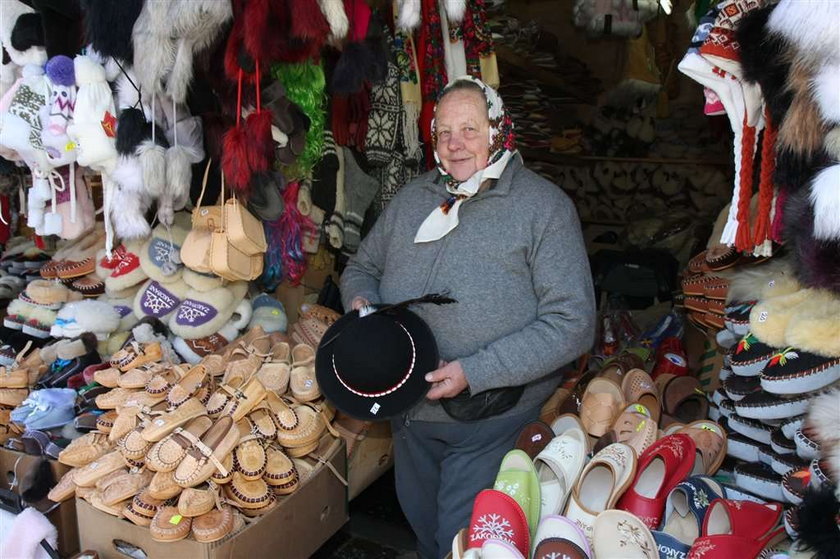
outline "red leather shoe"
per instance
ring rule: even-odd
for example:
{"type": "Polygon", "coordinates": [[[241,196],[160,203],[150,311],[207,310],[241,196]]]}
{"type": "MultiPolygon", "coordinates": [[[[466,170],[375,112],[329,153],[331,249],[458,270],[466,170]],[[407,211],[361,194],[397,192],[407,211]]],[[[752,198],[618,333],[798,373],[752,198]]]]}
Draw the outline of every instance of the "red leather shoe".
{"type": "Polygon", "coordinates": [[[704,519],[701,538],[696,539],[686,559],[728,559],[732,557],[758,557],[762,550],[777,543],[786,537],[784,527],[780,525],[783,509],[779,503],[762,504],[746,501],[715,499],[711,504],[704,519]]]}
{"type": "Polygon", "coordinates": [[[637,474],[630,487],[619,500],[616,508],[632,513],[651,529],[657,529],[661,522],[667,498],[673,488],[691,474],[694,463],[696,448],[693,439],[686,435],[678,434],[663,437],[643,452],[639,460],[637,474]]]}
{"type": "Polygon", "coordinates": [[[481,548],[485,541],[494,539],[508,542],[517,548],[524,556],[528,556],[530,549],[530,535],[528,523],[525,514],[519,504],[507,494],[496,490],[488,489],[480,492],[475,498],[473,511],[467,536],[467,548],[481,548]]]}

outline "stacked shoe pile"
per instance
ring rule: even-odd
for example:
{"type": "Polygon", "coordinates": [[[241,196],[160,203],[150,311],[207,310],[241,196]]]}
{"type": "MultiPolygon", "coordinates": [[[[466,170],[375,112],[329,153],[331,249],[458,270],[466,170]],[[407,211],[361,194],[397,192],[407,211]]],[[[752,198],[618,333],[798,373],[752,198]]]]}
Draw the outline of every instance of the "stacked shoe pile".
{"type": "Polygon", "coordinates": [[[803,417],[812,401],[840,382],[840,345],[837,341],[837,318],[840,314],[840,298],[827,291],[803,288],[788,276],[780,273],[767,276],[765,288],[757,293],[757,302],[741,302],[741,315],[748,317],[743,337],[730,349],[721,372],[722,388],[711,395],[714,406],[712,413],[720,417],[730,431],[729,455],[741,461],[733,467],[737,483],[753,493],[773,500],[795,502],[783,490],[783,475],[809,468],[820,470],[819,461],[815,462],[818,446],[809,436],[810,430],[803,427],[803,417]]]}
{"type": "Polygon", "coordinates": [[[5,245],[0,261],[0,301],[5,301],[13,299],[20,293],[28,282],[39,277],[39,269],[49,258],[47,254],[35,245],[34,241],[21,237],[13,237],[5,245]]]}
{"type": "Polygon", "coordinates": [[[313,346],[291,343],[283,333],[267,334],[257,326],[220,351],[206,356],[195,366],[166,363],[159,343],[132,343],[112,356],[108,367],[93,371],[94,382],[109,389],[96,397],[96,429],[73,441],[59,456],[60,462],[74,467],[49,494],[56,502],[78,496],[98,509],[150,528],[153,539],[172,542],[190,536],[202,543],[219,540],[245,525],[241,516],[259,516],[273,509],[284,495],[292,494],[317,466],[315,452],[326,430],[336,436],[330,424],[334,413],[324,402],[315,379],[313,346]]]}

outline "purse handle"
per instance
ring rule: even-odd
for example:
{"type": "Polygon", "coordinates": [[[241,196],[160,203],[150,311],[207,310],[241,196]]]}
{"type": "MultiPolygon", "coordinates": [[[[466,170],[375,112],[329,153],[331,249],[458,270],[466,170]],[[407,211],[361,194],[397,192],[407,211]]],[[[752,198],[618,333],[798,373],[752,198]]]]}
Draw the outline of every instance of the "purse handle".
{"type": "Polygon", "coordinates": [[[201,191],[196,205],[194,209],[196,211],[200,210],[205,192],[211,166],[212,158],[208,158],[208,160],[203,177],[201,191]]]}

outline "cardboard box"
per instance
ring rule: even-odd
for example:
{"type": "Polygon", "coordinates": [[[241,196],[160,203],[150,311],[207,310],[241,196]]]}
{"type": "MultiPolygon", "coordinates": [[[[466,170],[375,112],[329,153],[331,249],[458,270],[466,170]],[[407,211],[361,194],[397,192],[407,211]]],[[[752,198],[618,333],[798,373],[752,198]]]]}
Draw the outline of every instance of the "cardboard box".
{"type": "Polygon", "coordinates": [[[348,466],[349,500],[352,500],[387,471],[393,464],[393,445],[390,426],[390,422],[377,422],[371,426],[363,439],[357,443],[350,459],[348,466]]]}
{"type": "MultiPolygon", "coordinates": [[[[79,551],[79,536],[77,526],[76,506],[73,499],[62,503],[48,514],[47,518],[56,526],[58,533],[58,552],[63,557],[69,557],[79,551]]],[[[18,480],[13,491],[20,494],[20,482],[28,473],[34,469],[42,457],[27,454],[4,448],[0,448],[0,484],[4,489],[11,490],[13,481],[18,480]]],[[[56,481],[72,468],[50,458],[49,462],[56,481]]]]}
{"type": "MultiPolygon", "coordinates": [[[[97,551],[101,559],[125,559],[127,555],[117,550],[116,545],[121,542],[140,549],[150,559],[168,558],[191,559],[217,559],[239,557],[266,557],[299,558],[309,557],[348,520],[347,489],[328,466],[322,465],[294,494],[283,498],[274,510],[257,519],[240,532],[224,540],[207,544],[188,539],[175,542],[158,542],[153,540],[148,529],[100,511],[81,499],[77,499],[79,532],[83,549],[97,551]]],[[[325,436],[317,453],[330,463],[346,479],[346,454],[343,440],[325,436]]]]}

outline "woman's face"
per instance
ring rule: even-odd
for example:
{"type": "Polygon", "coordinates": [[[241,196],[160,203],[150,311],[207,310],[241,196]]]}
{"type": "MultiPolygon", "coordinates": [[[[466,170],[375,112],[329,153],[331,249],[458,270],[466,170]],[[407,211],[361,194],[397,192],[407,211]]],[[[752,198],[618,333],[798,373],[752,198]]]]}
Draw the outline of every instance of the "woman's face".
{"type": "Polygon", "coordinates": [[[464,90],[457,90],[446,95],[439,104],[435,114],[436,152],[444,170],[456,180],[465,181],[478,171],[486,167],[489,159],[489,123],[485,100],[479,92],[464,90]]]}

